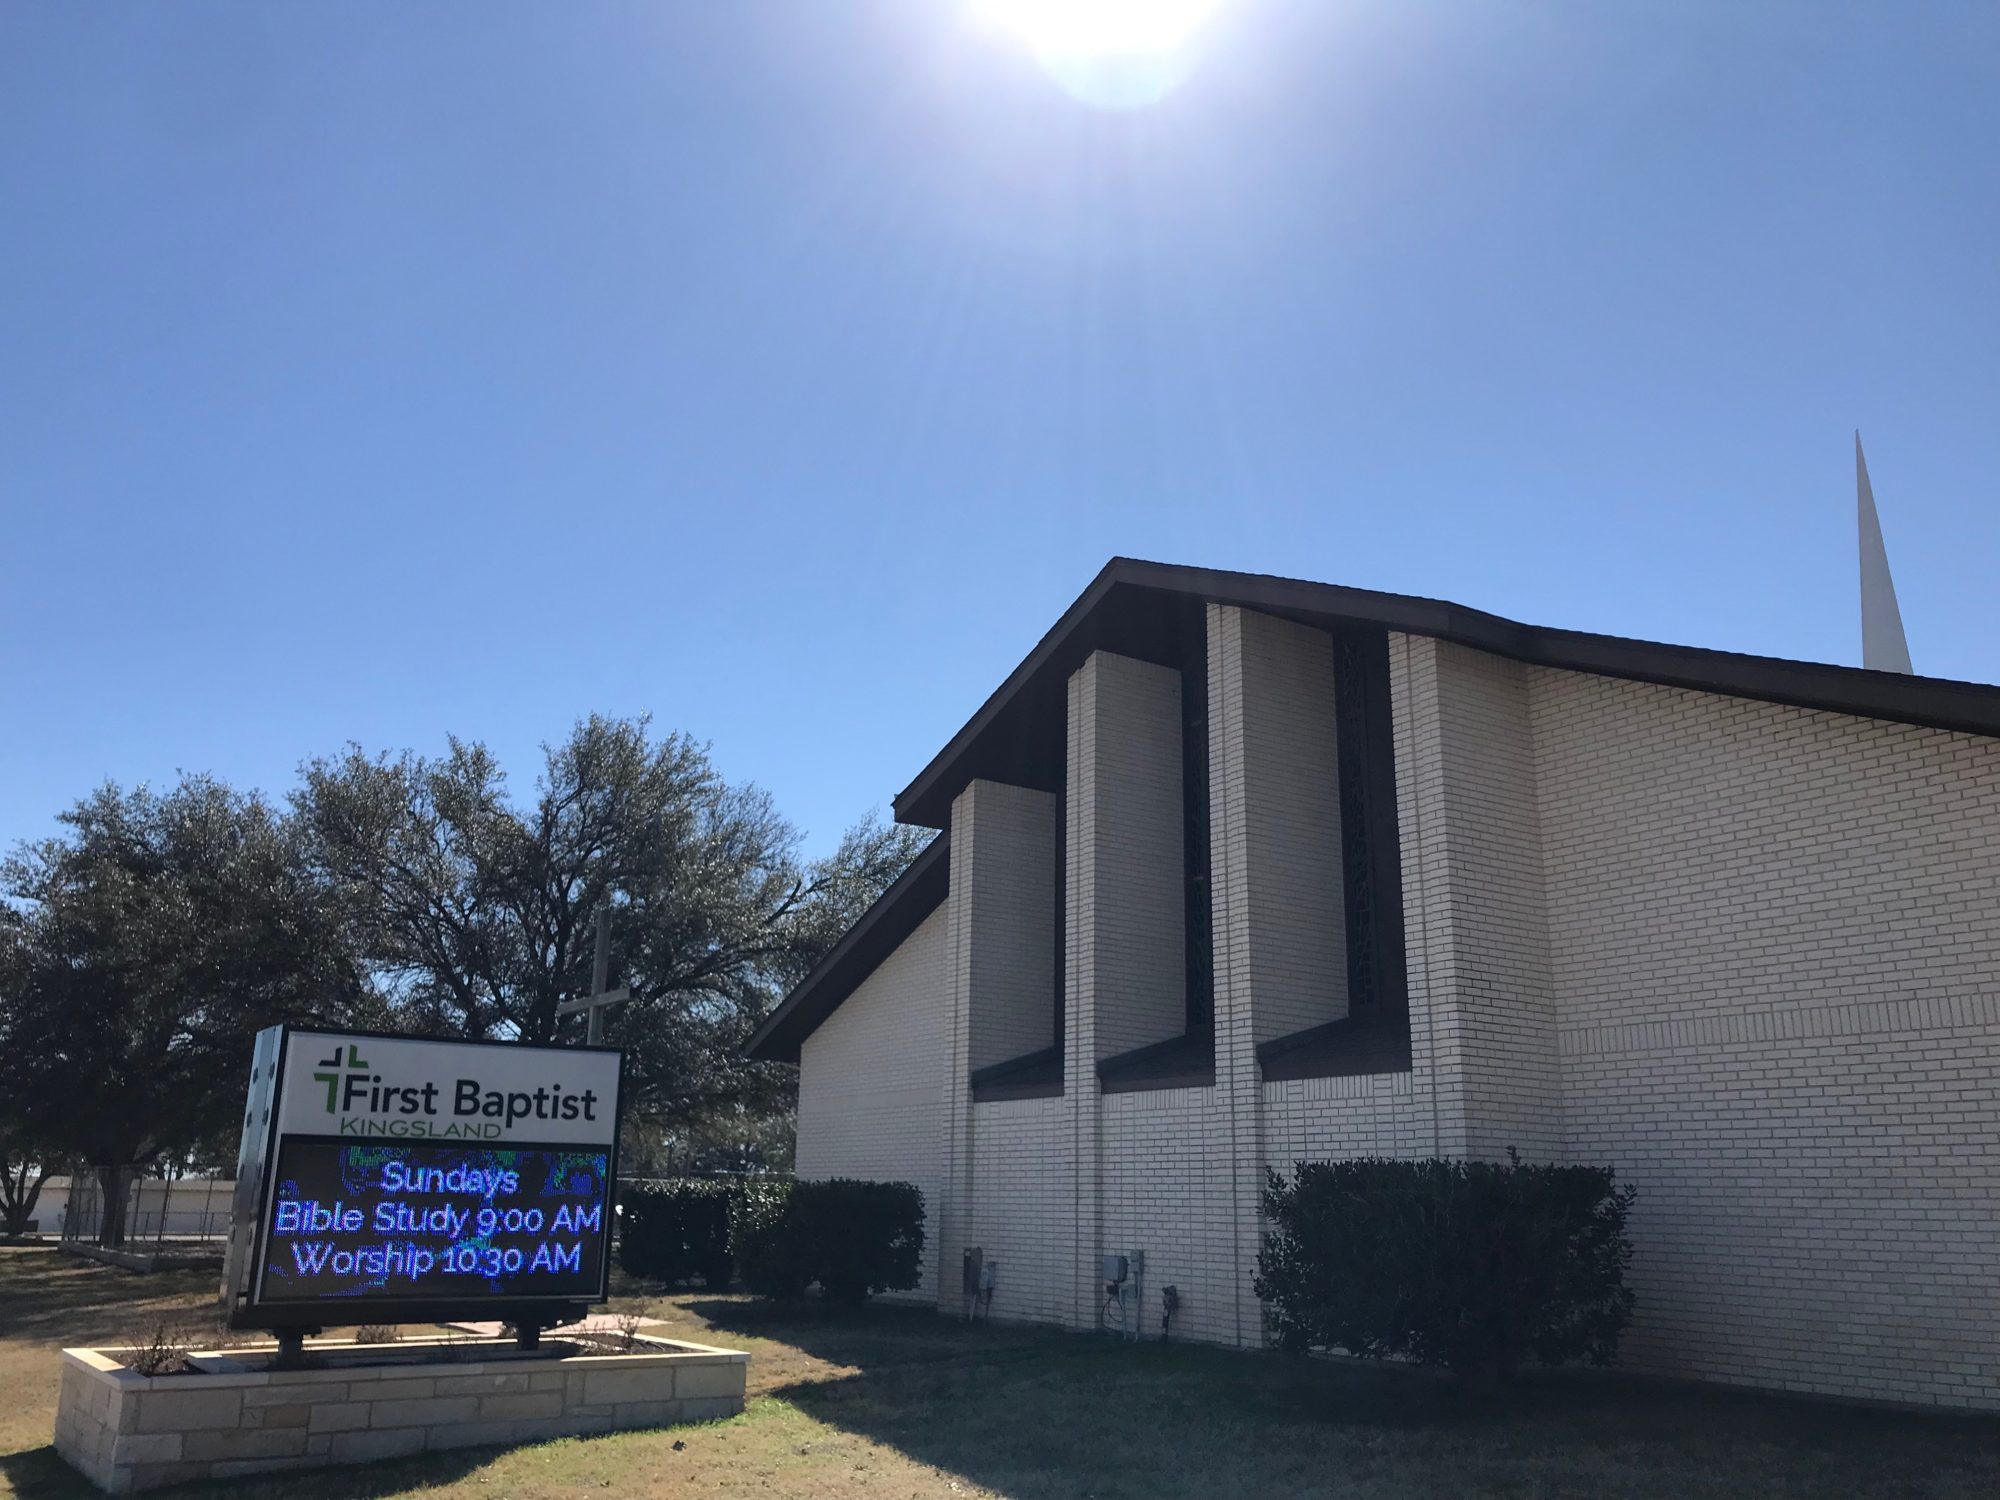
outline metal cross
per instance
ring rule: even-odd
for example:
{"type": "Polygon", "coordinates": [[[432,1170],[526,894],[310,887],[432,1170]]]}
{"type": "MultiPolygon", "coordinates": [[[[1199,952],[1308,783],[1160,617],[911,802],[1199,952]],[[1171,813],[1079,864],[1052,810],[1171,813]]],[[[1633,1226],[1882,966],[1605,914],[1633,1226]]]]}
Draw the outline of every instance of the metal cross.
{"type": "Polygon", "coordinates": [[[631,999],[629,989],[622,986],[614,990],[607,988],[609,961],[609,907],[601,907],[596,914],[596,930],[592,993],[588,996],[559,1004],[556,1013],[559,1017],[587,1011],[587,1045],[596,1046],[602,1043],[602,1012],[605,1008],[631,999]]]}

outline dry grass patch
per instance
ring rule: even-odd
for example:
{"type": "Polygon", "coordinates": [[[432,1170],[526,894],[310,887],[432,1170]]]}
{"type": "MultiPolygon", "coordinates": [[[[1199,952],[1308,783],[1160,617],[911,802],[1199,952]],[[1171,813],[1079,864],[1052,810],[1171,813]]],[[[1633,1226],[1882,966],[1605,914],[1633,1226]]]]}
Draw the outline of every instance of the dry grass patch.
{"type": "MultiPolygon", "coordinates": [[[[357,1500],[361,1497],[553,1500],[609,1491],[629,1497],[747,1496],[841,1500],[995,1496],[1016,1500],[1207,1500],[1235,1496],[1408,1500],[1437,1496],[1621,1497],[1648,1500],[1691,1495],[1988,1500],[2000,1492],[2000,1425],[1988,1420],[1914,1416],[1572,1376],[1530,1379],[1505,1392],[1473,1392],[1426,1375],[1183,1347],[1123,1346],[1101,1338],[957,1325],[923,1312],[876,1306],[852,1315],[767,1307],[742,1298],[702,1294],[659,1296],[628,1288],[612,1311],[664,1319],[660,1332],[751,1351],[749,1409],[724,1422],[187,1488],[172,1494],[252,1500],[357,1500]]],[[[92,1494],[50,1449],[59,1343],[112,1342],[148,1318],[200,1318],[214,1297],[213,1275],[142,1277],[36,1250],[0,1250],[0,1496],[61,1500],[92,1494]]]]}

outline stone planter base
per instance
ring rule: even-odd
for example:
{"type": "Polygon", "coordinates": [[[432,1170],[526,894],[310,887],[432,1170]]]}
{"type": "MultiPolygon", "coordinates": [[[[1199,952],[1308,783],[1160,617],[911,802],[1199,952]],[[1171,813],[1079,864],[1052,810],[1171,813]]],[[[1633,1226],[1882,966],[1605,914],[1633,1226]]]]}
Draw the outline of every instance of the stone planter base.
{"type": "Polygon", "coordinates": [[[196,1372],[147,1377],[126,1368],[117,1349],[65,1349],[55,1446],[63,1457],[101,1489],[115,1494],[198,1479],[358,1462],[452,1447],[511,1444],[725,1417],[743,1410],[748,1354],[640,1335],[628,1354],[588,1354],[552,1335],[538,1351],[523,1353],[509,1340],[312,1345],[312,1368],[273,1370],[274,1345],[195,1354],[196,1372]]]}

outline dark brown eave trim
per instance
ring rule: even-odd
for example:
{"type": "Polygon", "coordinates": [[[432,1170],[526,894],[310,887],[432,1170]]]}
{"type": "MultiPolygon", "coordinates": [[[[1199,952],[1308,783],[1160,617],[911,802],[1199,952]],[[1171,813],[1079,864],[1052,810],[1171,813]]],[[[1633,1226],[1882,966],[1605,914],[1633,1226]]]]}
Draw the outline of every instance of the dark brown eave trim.
{"type": "Polygon", "coordinates": [[[946,899],[949,880],[949,835],[940,833],[864,913],[811,972],[754,1032],[743,1048],[749,1057],[762,1061],[798,1062],[801,1043],[946,899]]]}
{"type": "Polygon", "coordinates": [[[1213,1038],[1205,1034],[1185,1034],[1104,1059],[1096,1065],[1102,1094],[1213,1086],[1215,1079],[1213,1038]]]}
{"type": "Polygon", "coordinates": [[[1449,602],[1285,578],[1113,558],[957,735],[893,801],[898,821],[942,827],[960,784],[956,767],[1044,668],[1062,656],[1071,637],[1119,586],[1175,593],[1209,602],[1250,608],[1309,624],[1362,623],[1453,642],[1529,664],[1990,737],[2000,737],[2000,687],[1644,641],[1525,624],[1449,602]]]}
{"type": "Polygon", "coordinates": [[[1412,1071],[1411,1044],[1407,1015],[1400,1012],[1371,1020],[1341,1019],[1262,1043],[1256,1049],[1262,1080],[1271,1082],[1313,1078],[1370,1075],[1412,1071]]]}
{"type": "Polygon", "coordinates": [[[1063,1060],[1060,1045],[1055,1045],[1026,1055],[974,1070],[969,1079],[975,1103],[1053,1097],[1060,1097],[1063,1091],[1063,1060]]]}

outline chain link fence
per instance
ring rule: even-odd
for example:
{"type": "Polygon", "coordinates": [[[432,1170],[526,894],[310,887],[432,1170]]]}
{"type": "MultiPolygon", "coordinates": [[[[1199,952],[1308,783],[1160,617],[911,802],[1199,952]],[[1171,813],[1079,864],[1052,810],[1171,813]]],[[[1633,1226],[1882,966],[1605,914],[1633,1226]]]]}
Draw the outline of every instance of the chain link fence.
{"type": "MultiPolygon", "coordinates": [[[[228,1238],[234,1181],[209,1178],[163,1179],[142,1177],[129,1180],[124,1193],[123,1246],[223,1243],[228,1238]]],[[[100,1180],[92,1173],[72,1177],[62,1213],[60,1235],[62,1240],[95,1244],[100,1238],[105,1225],[105,1204],[100,1180]]]]}

